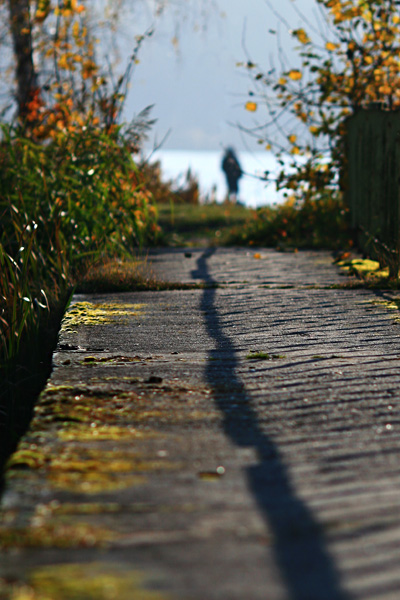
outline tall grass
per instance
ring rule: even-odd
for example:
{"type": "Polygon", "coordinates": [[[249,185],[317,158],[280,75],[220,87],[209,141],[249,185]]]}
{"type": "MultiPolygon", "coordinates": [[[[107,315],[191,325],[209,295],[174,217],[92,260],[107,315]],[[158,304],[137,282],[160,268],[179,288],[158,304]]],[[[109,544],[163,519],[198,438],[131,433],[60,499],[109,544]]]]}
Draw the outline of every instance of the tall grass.
{"type": "Polygon", "coordinates": [[[35,353],[39,345],[38,332],[59,303],[64,303],[70,291],[88,267],[101,257],[127,255],[135,248],[154,242],[158,234],[157,217],[151,194],[146,187],[144,177],[132,159],[129,143],[124,140],[118,129],[109,134],[89,124],[73,131],[62,130],[51,141],[39,143],[8,126],[1,126],[0,157],[0,407],[14,402],[10,385],[21,362],[21,355],[29,345],[30,353],[35,353]]]}
{"type": "Polygon", "coordinates": [[[22,234],[16,259],[5,251],[4,246],[0,243],[0,291],[2,311],[0,317],[0,330],[1,334],[0,341],[2,346],[0,352],[3,358],[7,361],[18,355],[24,331],[28,328],[33,334],[37,331],[40,319],[40,310],[50,310],[45,290],[41,288],[38,294],[29,283],[34,279],[38,264],[33,248],[37,224],[25,229],[22,234]],[[27,246],[22,245],[24,240],[27,246]]]}

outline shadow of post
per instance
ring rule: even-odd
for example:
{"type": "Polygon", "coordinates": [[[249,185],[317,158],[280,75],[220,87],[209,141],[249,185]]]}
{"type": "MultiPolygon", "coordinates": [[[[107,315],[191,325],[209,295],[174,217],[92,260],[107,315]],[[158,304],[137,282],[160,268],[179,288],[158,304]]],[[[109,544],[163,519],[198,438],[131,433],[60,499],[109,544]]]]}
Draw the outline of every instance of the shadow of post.
{"type": "MultiPolygon", "coordinates": [[[[223,424],[226,435],[239,447],[254,448],[258,457],[258,463],[246,469],[248,485],[273,536],[273,547],[277,564],[291,600],[345,600],[350,598],[342,588],[335,564],[326,547],[322,533],[310,510],[297,495],[285,466],[275,445],[261,429],[256,411],[252,407],[250,398],[236,373],[238,364],[233,343],[225,332],[215,302],[217,292],[216,288],[206,288],[202,294],[201,307],[204,314],[208,333],[215,343],[215,349],[210,351],[206,371],[208,383],[213,388],[215,401],[224,418],[223,424]]],[[[216,283],[210,274],[207,261],[217,249],[208,249],[198,258],[197,267],[191,274],[209,283],[216,283]]]]}

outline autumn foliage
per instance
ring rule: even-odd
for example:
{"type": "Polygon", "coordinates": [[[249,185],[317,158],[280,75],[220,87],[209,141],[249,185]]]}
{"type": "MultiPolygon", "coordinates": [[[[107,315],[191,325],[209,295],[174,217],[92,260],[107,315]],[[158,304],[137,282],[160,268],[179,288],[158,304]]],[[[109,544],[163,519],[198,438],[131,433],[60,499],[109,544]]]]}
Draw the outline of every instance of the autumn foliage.
{"type": "Polygon", "coordinates": [[[85,5],[74,0],[64,0],[54,7],[48,0],[39,0],[32,24],[32,36],[36,39],[35,54],[39,57],[37,61],[41,65],[40,82],[31,89],[26,108],[22,117],[27,131],[36,140],[54,139],[67,131],[75,132],[89,124],[93,127],[98,126],[110,134],[115,126],[124,97],[117,85],[111,92],[108,79],[103,76],[96,60],[96,41],[91,34],[86,18],[85,5]]]}
{"type": "MultiPolygon", "coordinates": [[[[283,167],[276,181],[278,189],[286,189],[289,198],[301,202],[317,199],[329,191],[334,198],[340,196],[345,180],[345,152],[346,118],[361,108],[377,105],[392,111],[400,107],[400,17],[398,3],[393,0],[316,0],[320,20],[318,26],[309,25],[290,31],[297,45],[299,65],[285,67],[280,71],[274,68],[265,72],[252,62],[246,63],[254,82],[254,93],[245,108],[268,116],[251,131],[266,148],[277,153],[283,167]],[[289,161],[282,158],[288,154],[293,158],[289,161]]],[[[281,64],[286,62],[281,55],[281,64]]]]}
{"type": "MultiPolygon", "coordinates": [[[[21,16],[21,23],[31,19],[24,35],[32,37],[28,44],[23,38],[21,47],[34,51],[36,75],[24,103],[18,99],[18,118],[14,124],[2,123],[0,130],[0,220],[0,371],[16,361],[22,346],[32,344],[40,324],[54,304],[63,300],[88,267],[100,258],[124,256],[141,247],[156,242],[159,230],[152,192],[147,185],[147,174],[133,160],[132,153],[138,150],[143,136],[150,123],[146,110],[142,114],[142,121],[125,125],[118,122],[124,100],[129,69],[115,80],[105,77],[96,59],[96,42],[90,33],[84,0],[61,0],[55,5],[47,0],[34,2],[35,10],[21,16]]],[[[131,61],[135,61],[143,37],[135,41],[131,61]]]]}

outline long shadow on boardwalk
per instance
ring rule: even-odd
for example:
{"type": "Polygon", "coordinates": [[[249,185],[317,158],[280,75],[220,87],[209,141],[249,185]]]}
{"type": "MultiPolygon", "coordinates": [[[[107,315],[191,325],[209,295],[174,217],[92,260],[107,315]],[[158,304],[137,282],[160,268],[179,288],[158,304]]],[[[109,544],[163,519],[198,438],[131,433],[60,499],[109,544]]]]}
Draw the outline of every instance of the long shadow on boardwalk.
{"type": "MultiPolygon", "coordinates": [[[[204,289],[201,305],[205,317],[208,333],[215,343],[215,349],[210,352],[206,372],[208,381],[215,391],[215,401],[224,418],[224,429],[229,438],[239,447],[253,448],[257,454],[259,463],[246,469],[249,487],[257,502],[260,510],[273,534],[273,545],[277,564],[291,600],[344,600],[349,597],[341,588],[339,576],[332,558],[327,551],[323,536],[310,510],[296,495],[287,471],[274,444],[262,430],[259,424],[256,411],[252,408],[250,399],[236,373],[238,365],[233,342],[225,332],[216,305],[216,289],[204,289]]],[[[197,269],[191,274],[210,283],[215,283],[209,272],[207,261],[216,250],[210,249],[201,254],[197,262],[197,269]]]]}

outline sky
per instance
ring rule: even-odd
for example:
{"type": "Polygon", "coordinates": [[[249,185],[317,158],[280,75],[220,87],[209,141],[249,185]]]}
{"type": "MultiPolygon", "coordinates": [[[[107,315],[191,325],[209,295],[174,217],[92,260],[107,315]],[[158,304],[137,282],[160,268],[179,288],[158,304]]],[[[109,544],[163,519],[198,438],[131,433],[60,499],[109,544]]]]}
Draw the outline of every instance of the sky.
{"type": "Polygon", "coordinates": [[[256,140],[240,131],[238,124],[244,127],[250,127],[262,121],[262,112],[252,114],[243,109],[253,85],[246,69],[238,67],[237,63],[250,60],[266,69],[270,67],[271,61],[277,60],[277,36],[269,33],[270,29],[279,30],[283,46],[289,55],[294,42],[288,37],[287,30],[304,26],[304,22],[293,8],[297,6],[308,18],[317,9],[315,0],[271,0],[277,6],[289,26],[279,22],[278,17],[272,13],[265,0],[203,0],[207,5],[206,16],[202,17],[200,8],[202,0],[184,0],[185,9],[167,10],[162,17],[154,20],[145,0],[138,0],[137,9],[123,25],[122,37],[128,49],[131,44],[132,36],[153,22],[156,26],[154,36],[143,45],[127,102],[125,115],[128,119],[148,105],[155,104],[152,114],[157,120],[147,146],[153,146],[163,142],[163,149],[217,150],[232,144],[238,150],[259,150],[256,140]]]}

